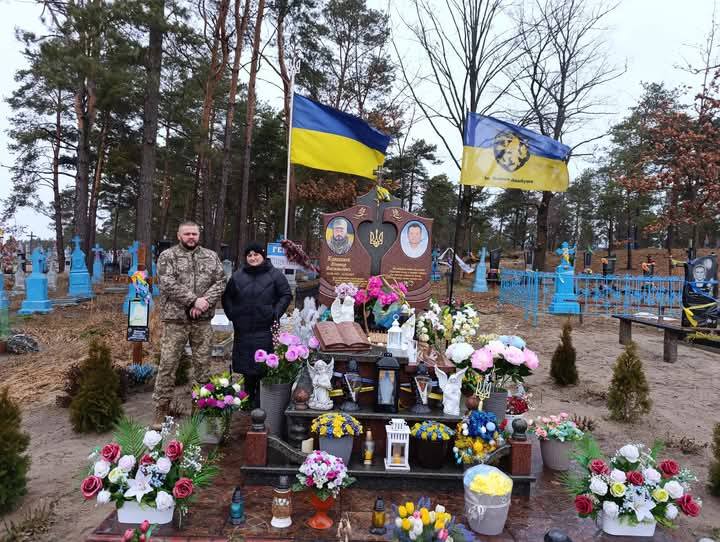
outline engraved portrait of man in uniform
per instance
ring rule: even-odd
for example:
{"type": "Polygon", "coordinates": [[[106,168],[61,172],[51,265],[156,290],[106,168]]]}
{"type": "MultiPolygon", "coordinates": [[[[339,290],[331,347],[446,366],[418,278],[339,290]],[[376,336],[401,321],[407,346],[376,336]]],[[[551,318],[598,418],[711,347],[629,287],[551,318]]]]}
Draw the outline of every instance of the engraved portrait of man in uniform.
{"type": "Polygon", "coordinates": [[[326,231],[326,241],[329,248],[332,252],[338,255],[343,255],[350,251],[354,240],[354,232],[352,224],[346,219],[342,217],[336,217],[329,222],[326,231]]]}

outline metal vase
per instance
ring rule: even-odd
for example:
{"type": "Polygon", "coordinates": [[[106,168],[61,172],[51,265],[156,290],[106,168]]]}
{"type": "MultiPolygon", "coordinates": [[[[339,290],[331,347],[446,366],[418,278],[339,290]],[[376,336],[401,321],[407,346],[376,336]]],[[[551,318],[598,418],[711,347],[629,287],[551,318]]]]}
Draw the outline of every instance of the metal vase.
{"type": "Polygon", "coordinates": [[[266,418],[265,423],[269,434],[275,435],[282,438],[285,432],[285,410],[290,402],[291,383],[275,384],[267,384],[261,381],[260,386],[260,408],[264,410],[266,414],[266,418]]]}
{"type": "Polygon", "coordinates": [[[341,458],[347,467],[349,465],[353,447],[354,437],[346,435],[340,438],[319,437],[319,442],[320,450],[341,458]]]}
{"type": "Polygon", "coordinates": [[[566,441],[562,442],[556,439],[540,439],[541,455],[545,466],[552,470],[559,471],[567,471],[570,467],[570,453],[574,443],[566,441]]]}
{"type": "Polygon", "coordinates": [[[489,397],[484,400],[482,410],[486,412],[492,412],[496,416],[498,426],[502,423],[505,418],[507,405],[507,390],[503,389],[499,389],[491,392],[489,397]]]}

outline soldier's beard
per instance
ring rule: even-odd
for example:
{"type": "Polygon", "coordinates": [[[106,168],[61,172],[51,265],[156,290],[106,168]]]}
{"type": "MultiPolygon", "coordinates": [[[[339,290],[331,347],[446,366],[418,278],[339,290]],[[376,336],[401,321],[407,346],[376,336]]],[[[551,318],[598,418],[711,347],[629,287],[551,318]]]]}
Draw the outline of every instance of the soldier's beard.
{"type": "Polygon", "coordinates": [[[189,250],[192,250],[196,248],[198,243],[196,242],[198,241],[192,241],[191,244],[185,243],[184,241],[180,240],[180,244],[185,248],[189,250]]]}

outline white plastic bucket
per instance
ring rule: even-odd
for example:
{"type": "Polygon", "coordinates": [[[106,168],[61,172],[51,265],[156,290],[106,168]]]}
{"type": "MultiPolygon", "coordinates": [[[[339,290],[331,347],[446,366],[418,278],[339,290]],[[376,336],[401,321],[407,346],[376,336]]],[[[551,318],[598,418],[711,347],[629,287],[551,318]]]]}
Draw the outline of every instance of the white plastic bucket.
{"type": "Polygon", "coordinates": [[[497,535],[503,532],[510,506],[512,490],[507,495],[499,496],[488,495],[475,492],[470,489],[473,478],[478,474],[486,474],[495,471],[507,477],[505,473],[495,467],[487,465],[477,465],[467,470],[463,476],[465,503],[465,515],[470,529],[479,534],[486,535],[497,535]]]}

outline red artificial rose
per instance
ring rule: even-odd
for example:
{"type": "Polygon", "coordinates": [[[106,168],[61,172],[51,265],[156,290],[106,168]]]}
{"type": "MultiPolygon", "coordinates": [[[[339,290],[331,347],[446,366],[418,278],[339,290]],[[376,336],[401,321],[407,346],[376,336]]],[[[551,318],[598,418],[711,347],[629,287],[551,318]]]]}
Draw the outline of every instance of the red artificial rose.
{"type": "Polygon", "coordinates": [[[609,474],[610,470],[607,464],[603,460],[599,459],[595,459],[589,462],[589,468],[592,473],[600,475],[603,474],[609,474]]]}
{"type": "Polygon", "coordinates": [[[182,457],[183,451],[183,444],[176,440],[171,440],[167,445],[165,452],[166,457],[172,461],[176,461],[182,457]]]}
{"type": "Polygon", "coordinates": [[[189,497],[193,492],[193,486],[192,482],[189,478],[183,477],[178,480],[175,485],[173,489],[173,494],[175,498],[180,499],[184,499],[189,497]]]}
{"type": "Polygon", "coordinates": [[[642,485],[644,482],[644,478],[641,472],[637,471],[630,471],[626,473],[626,478],[629,483],[638,486],[642,485]]]}
{"type": "Polygon", "coordinates": [[[91,475],[84,479],[81,484],[81,491],[83,496],[86,500],[91,498],[95,496],[103,487],[103,483],[102,479],[97,476],[91,475]]]}
{"type": "Polygon", "coordinates": [[[121,447],[116,443],[111,443],[104,446],[101,451],[101,455],[104,460],[110,463],[115,463],[119,458],[121,454],[121,447]]]}
{"type": "Polygon", "coordinates": [[[151,465],[155,463],[155,460],[148,454],[144,454],[140,461],[141,466],[142,465],[151,465]]]}
{"type": "Polygon", "coordinates": [[[592,501],[588,496],[584,495],[578,495],[575,499],[575,507],[578,514],[582,516],[586,516],[592,513],[593,509],[593,505],[592,501]]]}
{"type": "Polygon", "coordinates": [[[679,464],[673,460],[665,460],[660,462],[659,468],[664,478],[670,478],[679,474],[680,470],[679,464]]]}
{"type": "Polygon", "coordinates": [[[677,503],[680,507],[682,511],[686,514],[691,517],[695,517],[699,516],[701,508],[699,504],[694,500],[690,494],[685,494],[677,500],[677,503]]]}

